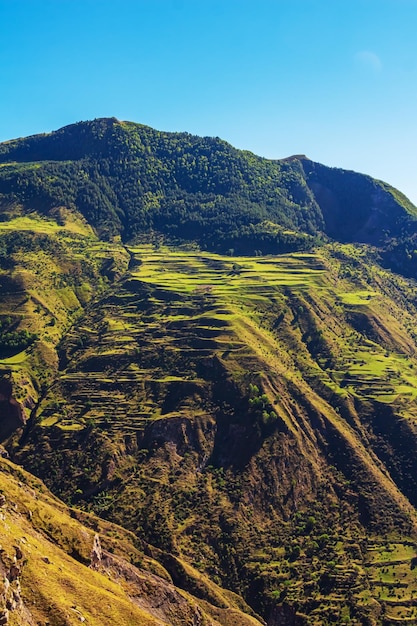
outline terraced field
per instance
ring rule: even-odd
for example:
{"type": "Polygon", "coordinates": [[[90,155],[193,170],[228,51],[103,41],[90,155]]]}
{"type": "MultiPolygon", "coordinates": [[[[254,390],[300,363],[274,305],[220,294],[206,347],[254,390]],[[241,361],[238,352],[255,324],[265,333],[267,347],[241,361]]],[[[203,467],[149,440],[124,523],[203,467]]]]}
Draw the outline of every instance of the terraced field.
{"type": "Polygon", "coordinates": [[[361,623],[362,615],[384,612],[388,620],[417,619],[414,609],[415,506],[414,479],[417,469],[405,449],[415,437],[417,387],[413,304],[403,305],[394,275],[390,283],[376,266],[364,275],[362,265],[353,263],[348,277],[343,263],[326,248],[310,254],[291,254],[274,257],[227,257],[200,251],[142,246],[129,249],[129,270],[92,300],[58,345],[59,369],[38,405],[18,459],[67,500],[118,522],[168,553],[173,552],[232,589],[239,589],[259,613],[265,610],[264,602],[283,602],[304,608],[313,623],[361,623]]]}
{"type": "MultiPolygon", "coordinates": [[[[56,371],[58,362],[56,348],[64,333],[79,316],[86,304],[104,289],[112,272],[116,273],[127,261],[127,253],[122,246],[99,241],[83,218],[67,208],[57,209],[57,221],[43,217],[34,212],[28,215],[18,215],[0,223],[0,323],[6,333],[28,333],[36,339],[24,349],[0,353],[0,373],[13,375],[16,397],[24,403],[30,397],[29,406],[24,407],[28,417],[41,389],[48,386],[56,371]]],[[[3,339],[0,334],[0,346],[3,339]]]]}
{"type": "Polygon", "coordinates": [[[417,392],[416,368],[412,355],[388,350],[349,324],[349,311],[360,311],[362,315],[380,313],[384,298],[377,291],[339,287],[335,273],[322,255],[310,253],[261,258],[241,257],[237,260],[208,253],[180,251],[143,246],[131,250],[130,272],[87,311],[83,319],[70,330],[65,339],[62,372],[52,390],[41,406],[40,414],[46,425],[56,424],[63,429],[82,428],[87,421],[101,423],[112,430],[127,433],[142,431],[147,421],[194,408],[193,395],[200,393],[205,384],[204,361],[215,356],[224,361],[237,378],[251,372],[254,378],[262,372],[271,382],[278,372],[289,379],[297,377],[300,368],[307,375],[322,382],[342,397],[356,396],[386,403],[413,405],[417,392]],[[307,312],[315,318],[304,319],[307,312]]]}
{"type": "Polygon", "coordinates": [[[260,313],[256,308],[259,303],[266,304],[282,299],[282,289],[289,286],[304,289],[311,283],[319,285],[324,271],[315,255],[256,262],[252,259],[240,259],[239,267],[230,259],[213,255],[187,254],[165,251],[155,252],[149,247],[132,251],[134,268],[121,284],[107,293],[67,335],[65,342],[67,364],[53,392],[54,401],[46,400],[41,413],[46,425],[57,423],[62,428],[73,428],[89,420],[102,421],[111,428],[130,432],[142,429],[147,420],[169,413],[169,397],[183,393],[182,410],[205,381],[199,376],[199,363],[214,355],[238,362],[240,368],[250,369],[257,352],[265,351],[265,357],[274,352],[278,361],[280,347],[258,321],[260,313]],[[58,396],[67,408],[70,399],[70,414],[62,415],[58,396]]]}
{"type": "Polygon", "coordinates": [[[411,542],[392,543],[387,541],[385,542],[377,542],[368,546],[368,561],[366,569],[370,582],[370,590],[373,596],[385,603],[386,611],[386,619],[394,623],[406,623],[413,624],[417,623],[417,583],[416,560],[417,552],[416,545],[411,542]]]}

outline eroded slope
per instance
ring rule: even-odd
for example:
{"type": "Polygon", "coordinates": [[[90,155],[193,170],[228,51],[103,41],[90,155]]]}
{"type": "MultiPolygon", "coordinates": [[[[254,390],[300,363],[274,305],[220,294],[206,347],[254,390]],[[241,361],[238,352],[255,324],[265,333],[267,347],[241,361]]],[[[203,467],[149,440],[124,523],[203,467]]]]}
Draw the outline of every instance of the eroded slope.
{"type": "Polygon", "coordinates": [[[204,572],[229,589],[243,594],[252,606],[273,621],[286,604],[306,615],[304,623],[327,623],[347,616],[358,624],[383,614],[413,616],[415,492],[415,429],[417,382],[411,284],[380,269],[365,250],[336,246],[314,253],[262,258],[228,258],[201,252],[144,247],[131,249],[130,273],[94,303],[61,343],[60,374],[41,401],[16,457],[65,499],[124,525],[163,551],[163,561],[176,582],[188,581],[187,571],[172,564],[175,557],[204,572]],[[384,550],[395,552],[390,567],[403,567],[395,555],[403,547],[409,575],[399,597],[391,594],[390,578],[378,579],[373,553],[384,550]]]}
{"type": "Polygon", "coordinates": [[[0,490],[1,540],[0,569],[3,577],[0,587],[0,619],[11,626],[21,626],[45,623],[58,626],[84,623],[94,625],[113,624],[154,626],[196,624],[207,626],[237,624],[244,626],[261,624],[256,618],[242,612],[238,606],[244,606],[242,601],[227,594],[189,567],[189,576],[199,584],[199,599],[174,586],[167,570],[149,555],[152,549],[121,528],[85,514],[69,509],[50,494],[42,483],[7,461],[0,460],[0,490]]]}

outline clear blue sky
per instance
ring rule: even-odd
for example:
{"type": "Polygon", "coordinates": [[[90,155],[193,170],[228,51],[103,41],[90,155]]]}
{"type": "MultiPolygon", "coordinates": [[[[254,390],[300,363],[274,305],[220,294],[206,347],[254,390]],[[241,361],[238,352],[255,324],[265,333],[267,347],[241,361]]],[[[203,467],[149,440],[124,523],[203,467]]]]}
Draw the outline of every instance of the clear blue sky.
{"type": "Polygon", "coordinates": [[[76,121],[108,116],[144,123],[159,129],[222,137],[234,145],[273,159],[303,152],[314,161],[367,173],[401,188],[417,205],[417,0],[0,0],[0,140],[49,131],[76,121]]]}

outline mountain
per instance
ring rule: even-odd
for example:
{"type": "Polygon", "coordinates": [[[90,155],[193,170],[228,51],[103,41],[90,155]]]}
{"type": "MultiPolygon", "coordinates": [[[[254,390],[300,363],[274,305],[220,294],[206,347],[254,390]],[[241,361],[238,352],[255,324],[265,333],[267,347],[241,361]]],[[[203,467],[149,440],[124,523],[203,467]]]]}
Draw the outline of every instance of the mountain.
{"type": "MultiPolygon", "coordinates": [[[[37,549],[64,572],[52,599],[46,583],[51,564],[29,553],[26,579],[16,605],[8,608],[10,623],[76,624],[84,616],[89,623],[236,624],[300,625],[416,623],[417,385],[416,283],[413,278],[416,209],[399,191],[369,177],[323,166],[300,156],[273,162],[236,150],[221,140],[161,132],[112,119],[76,124],[56,132],[1,144],[0,189],[0,435],[12,461],[2,461],[0,474],[9,531],[2,567],[8,573],[23,535],[30,544],[47,540],[37,549]],[[95,571],[90,561],[97,534],[105,555],[95,571]],[[111,615],[101,599],[111,590],[117,600],[111,615]],[[155,608],[155,596],[166,598],[159,614],[155,608]],[[77,585],[80,579],[89,584],[87,596],[77,585]],[[107,588],[97,582],[99,574],[107,576],[107,588]],[[54,496],[26,470],[42,479],[54,496]]],[[[11,594],[3,590],[4,610],[11,594]]]]}
{"type": "Polygon", "coordinates": [[[275,161],[260,158],[251,153],[237,150],[218,138],[201,138],[185,133],[166,133],[144,126],[111,118],[73,124],[52,133],[3,143],[0,147],[0,202],[9,212],[35,210],[47,215],[62,206],[74,208],[82,214],[99,235],[108,239],[119,234],[125,242],[147,233],[159,233],[173,240],[194,240],[209,250],[223,252],[233,249],[235,253],[277,253],[312,246],[317,235],[327,235],[337,240],[381,243],[389,237],[398,238],[406,228],[415,232],[417,210],[403,195],[386,184],[366,176],[313,163],[303,156],[275,161]]]}

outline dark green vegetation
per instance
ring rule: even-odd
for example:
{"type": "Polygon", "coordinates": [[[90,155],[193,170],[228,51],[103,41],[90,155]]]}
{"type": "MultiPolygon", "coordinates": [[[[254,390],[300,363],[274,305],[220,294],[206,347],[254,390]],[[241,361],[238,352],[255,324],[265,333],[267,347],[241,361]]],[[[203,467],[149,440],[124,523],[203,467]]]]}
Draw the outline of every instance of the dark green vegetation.
{"type": "Polygon", "coordinates": [[[6,357],[18,353],[30,346],[37,339],[37,335],[26,330],[13,330],[13,327],[18,324],[18,320],[12,320],[11,316],[7,316],[0,320],[0,357],[6,357]]]}
{"type": "MultiPolygon", "coordinates": [[[[141,552],[131,559],[152,559],[153,566],[220,624],[256,624],[242,598],[269,624],[416,624],[417,382],[416,282],[405,275],[412,273],[415,209],[396,189],[355,173],[329,169],[300,157],[274,163],[236,150],[219,140],[170,134],[115,120],[99,120],[1,146],[0,187],[3,219],[0,223],[0,338],[11,333],[20,343],[0,356],[5,389],[10,378],[29,422],[5,443],[14,460],[38,476],[86,522],[93,513],[100,533],[119,532],[141,552]],[[384,269],[404,250],[403,276],[384,269]]],[[[3,422],[13,411],[13,399],[3,393],[0,409],[3,422]]],[[[176,615],[163,614],[167,624],[175,624],[176,615]]],[[[64,623],[61,618],[48,615],[51,625],[64,623]]],[[[109,623],[124,619],[116,612],[109,623]]]]}
{"type": "Polygon", "coordinates": [[[324,167],[303,157],[272,161],[236,149],[218,138],[201,138],[185,133],[164,133],[142,125],[110,119],[99,119],[92,122],[74,124],[48,135],[40,135],[4,143],[0,147],[0,201],[10,215],[20,211],[36,210],[45,215],[56,214],[58,206],[72,207],[80,211],[102,237],[121,235],[125,241],[150,232],[157,242],[161,235],[172,240],[195,240],[210,250],[248,254],[289,252],[312,246],[318,234],[325,234],[343,241],[381,242],[385,239],[403,237],[417,209],[397,191],[385,184],[356,173],[324,167]]]}

